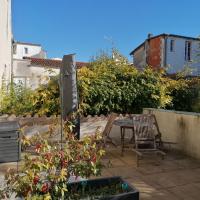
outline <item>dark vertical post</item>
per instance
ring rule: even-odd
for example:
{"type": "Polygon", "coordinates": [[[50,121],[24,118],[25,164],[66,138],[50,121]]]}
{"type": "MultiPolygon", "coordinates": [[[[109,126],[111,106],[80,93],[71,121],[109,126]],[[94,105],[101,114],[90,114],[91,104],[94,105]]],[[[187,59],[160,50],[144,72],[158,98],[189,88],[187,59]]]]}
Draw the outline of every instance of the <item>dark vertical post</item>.
{"type": "MultiPolygon", "coordinates": [[[[61,78],[61,104],[62,119],[65,121],[67,119],[68,115],[72,113],[72,112],[76,112],[78,108],[78,101],[77,82],[77,77],[76,70],[75,55],[73,54],[69,54],[71,55],[64,55],[62,63],[61,74],[60,78],[61,78]]],[[[77,136],[78,140],[80,136],[80,124],[79,119],[77,119],[74,121],[75,129],[74,127],[74,132],[77,136]]]]}

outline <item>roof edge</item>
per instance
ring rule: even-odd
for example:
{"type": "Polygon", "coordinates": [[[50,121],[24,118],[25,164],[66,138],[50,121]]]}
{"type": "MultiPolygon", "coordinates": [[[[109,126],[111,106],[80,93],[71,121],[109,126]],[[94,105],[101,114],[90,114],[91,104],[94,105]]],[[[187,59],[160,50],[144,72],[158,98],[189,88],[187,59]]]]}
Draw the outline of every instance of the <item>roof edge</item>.
{"type": "Polygon", "coordinates": [[[41,44],[32,43],[24,42],[14,41],[14,44],[29,45],[30,46],[40,46],[41,48],[41,44]]]}
{"type": "Polygon", "coordinates": [[[138,46],[132,51],[131,51],[130,55],[133,55],[135,51],[137,51],[140,47],[144,45],[145,42],[150,40],[153,39],[154,39],[161,36],[166,37],[166,36],[170,37],[185,38],[183,39],[193,40],[200,41],[200,38],[191,37],[187,36],[178,35],[174,34],[169,34],[164,33],[148,38],[142,43],[138,46]]]}

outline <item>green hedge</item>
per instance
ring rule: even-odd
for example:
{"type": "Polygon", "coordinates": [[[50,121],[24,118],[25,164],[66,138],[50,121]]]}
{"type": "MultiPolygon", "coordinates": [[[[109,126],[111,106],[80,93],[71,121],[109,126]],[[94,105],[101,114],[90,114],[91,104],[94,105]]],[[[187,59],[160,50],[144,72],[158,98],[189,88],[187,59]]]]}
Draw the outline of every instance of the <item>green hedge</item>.
{"type": "MultiPolygon", "coordinates": [[[[108,57],[104,56],[97,59],[90,63],[89,66],[78,69],[78,87],[80,99],[80,112],[84,115],[95,115],[106,114],[111,112],[126,113],[140,113],[144,107],[163,108],[186,111],[200,112],[200,79],[197,78],[189,80],[181,79],[171,79],[163,76],[163,73],[154,71],[149,68],[141,72],[134,67],[128,64],[125,59],[121,59],[117,62],[108,57]]],[[[56,77],[52,81],[51,79],[47,85],[42,85],[34,91],[27,90],[17,86],[11,87],[7,94],[3,89],[1,92],[1,113],[16,114],[16,115],[27,114],[51,115],[60,113],[60,105],[59,95],[58,78],[56,77]]]]}
{"type": "Polygon", "coordinates": [[[97,114],[106,114],[110,112],[131,113],[135,113],[141,112],[143,107],[151,107],[155,108],[160,107],[164,107],[171,102],[171,97],[167,94],[166,90],[167,88],[163,85],[162,74],[157,72],[153,72],[149,67],[143,72],[137,71],[134,67],[127,64],[123,63],[116,62],[109,58],[91,63],[89,67],[85,67],[79,70],[78,76],[79,78],[79,91],[81,104],[81,109],[85,115],[89,114],[93,115],[97,114]]]}

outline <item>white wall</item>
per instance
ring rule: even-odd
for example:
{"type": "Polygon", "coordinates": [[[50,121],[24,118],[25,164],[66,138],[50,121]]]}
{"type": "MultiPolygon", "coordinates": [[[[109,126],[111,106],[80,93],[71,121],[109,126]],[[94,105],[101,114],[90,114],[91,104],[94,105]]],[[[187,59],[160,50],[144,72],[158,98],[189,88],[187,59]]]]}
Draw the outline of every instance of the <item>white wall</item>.
{"type": "Polygon", "coordinates": [[[12,36],[11,17],[11,0],[0,0],[0,85],[1,87],[2,79],[2,75],[5,74],[5,78],[8,82],[10,79],[11,74],[12,56],[12,36]]]}
{"type": "MultiPolygon", "coordinates": [[[[200,45],[199,47],[200,41],[190,40],[182,38],[175,37],[171,37],[171,36],[167,38],[167,53],[166,62],[169,67],[168,72],[171,73],[175,73],[182,70],[184,67],[189,65],[189,66],[197,68],[197,69],[200,75],[200,56],[198,59],[197,53],[200,52],[200,45]],[[192,47],[191,58],[192,62],[189,62],[185,61],[185,41],[191,41],[192,43],[192,47]],[[174,42],[174,51],[172,52],[170,52],[170,42],[173,38],[174,42]]],[[[197,75],[197,71],[193,70],[193,75],[197,75]]]]}
{"type": "Polygon", "coordinates": [[[13,58],[18,59],[23,59],[23,57],[35,57],[46,58],[45,52],[43,51],[41,46],[39,45],[24,44],[18,43],[13,44],[15,45],[15,52],[13,54],[13,58]],[[25,52],[25,48],[29,49],[28,50],[28,53],[25,52]]]}
{"type": "Polygon", "coordinates": [[[38,87],[40,83],[47,83],[48,79],[49,81],[48,77],[57,75],[58,73],[59,75],[59,69],[49,69],[45,67],[40,67],[32,65],[30,65],[30,60],[22,59],[13,59],[13,66],[14,82],[22,81],[25,85],[26,83],[26,87],[30,87],[30,88],[34,89],[38,87]]]}
{"type": "Polygon", "coordinates": [[[162,135],[162,140],[168,142],[174,142],[178,144],[172,146],[178,149],[195,158],[196,158],[200,159],[200,113],[183,112],[177,111],[158,109],[144,108],[142,113],[151,113],[155,115],[158,123],[158,125],[162,135]]]}

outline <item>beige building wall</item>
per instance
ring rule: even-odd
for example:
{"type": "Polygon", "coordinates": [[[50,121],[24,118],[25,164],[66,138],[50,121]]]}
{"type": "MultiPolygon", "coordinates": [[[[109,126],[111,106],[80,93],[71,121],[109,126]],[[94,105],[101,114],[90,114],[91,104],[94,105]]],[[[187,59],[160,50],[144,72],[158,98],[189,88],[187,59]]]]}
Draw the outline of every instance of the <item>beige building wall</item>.
{"type": "Polygon", "coordinates": [[[192,157],[200,159],[200,113],[181,112],[177,111],[173,111],[158,109],[145,108],[143,111],[145,113],[151,113],[155,115],[161,132],[163,141],[174,142],[178,144],[173,146],[176,147],[192,157]]]}
{"type": "Polygon", "coordinates": [[[0,85],[1,87],[3,73],[6,80],[6,81],[10,81],[11,74],[12,58],[12,34],[11,15],[11,0],[0,0],[0,85]]]}
{"type": "Polygon", "coordinates": [[[47,82],[51,76],[54,76],[59,74],[59,69],[54,69],[50,68],[31,65],[30,60],[28,59],[13,59],[13,75],[14,73],[13,79],[15,83],[19,83],[20,82],[25,85],[25,86],[30,88],[35,89],[40,85],[38,84],[46,83],[48,83],[47,82]]]}

